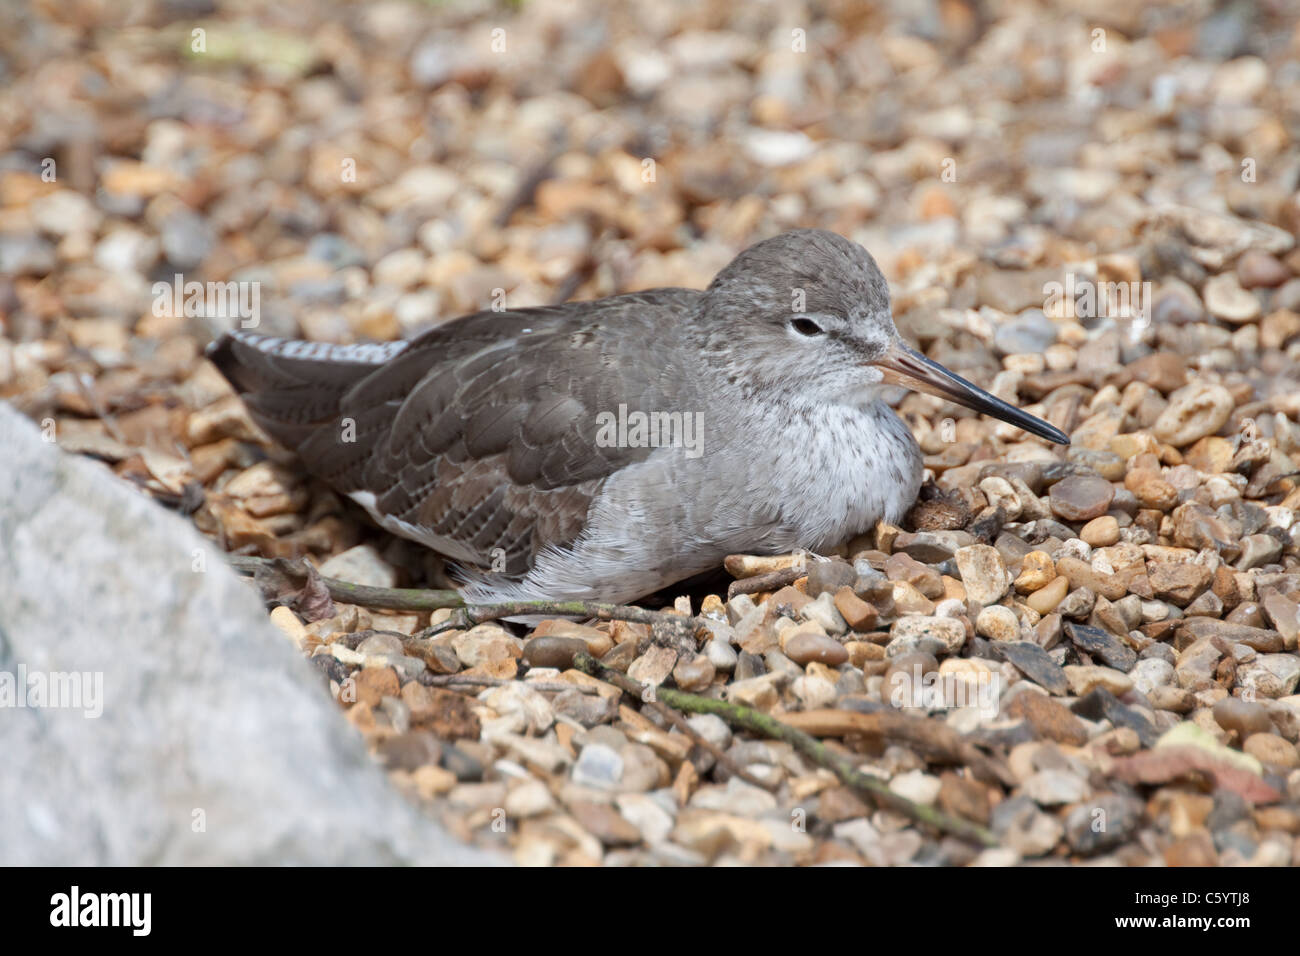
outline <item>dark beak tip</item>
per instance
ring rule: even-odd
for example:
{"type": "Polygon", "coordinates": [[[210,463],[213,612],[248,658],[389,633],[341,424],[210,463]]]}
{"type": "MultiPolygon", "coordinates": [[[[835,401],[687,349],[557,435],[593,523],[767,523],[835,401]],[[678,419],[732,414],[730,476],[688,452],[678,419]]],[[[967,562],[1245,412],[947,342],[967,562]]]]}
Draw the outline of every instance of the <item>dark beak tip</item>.
{"type": "Polygon", "coordinates": [[[1045,430],[1047,433],[1043,437],[1047,440],[1055,444],[1063,446],[1070,446],[1071,442],[1069,436],[1059,429],[1053,426],[1048,425],[1045,430]]]}

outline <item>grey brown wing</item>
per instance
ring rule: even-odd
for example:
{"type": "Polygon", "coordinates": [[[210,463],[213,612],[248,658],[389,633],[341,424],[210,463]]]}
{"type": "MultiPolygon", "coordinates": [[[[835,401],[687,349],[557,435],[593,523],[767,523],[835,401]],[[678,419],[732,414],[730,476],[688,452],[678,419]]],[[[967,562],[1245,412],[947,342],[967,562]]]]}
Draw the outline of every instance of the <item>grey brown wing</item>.
{"type": "Polygon", "coordinates": [[[339,402],[339,429],[321,429],[299,448],[309,467],[361,501],[390,529],[422,540],[459,561],[518,577],[526,573],[543,547],[567,547],[579,535],[600,485],[620,467],[645,459],[654,449],[622,447],[598,440],[600,413],[617,414],[619,406],[650,410],[670,403],[677,371],[654,362],[654,350],[644,338],[657,324],[645,310],[664,307],[662,296],[652,305],[632,296],[577,309],[543,309],[473,315],[425,334],[401,354],[357,383],[339,402]],[[622,321],[630,335],[603,334],[604,324],[622,321]]]}

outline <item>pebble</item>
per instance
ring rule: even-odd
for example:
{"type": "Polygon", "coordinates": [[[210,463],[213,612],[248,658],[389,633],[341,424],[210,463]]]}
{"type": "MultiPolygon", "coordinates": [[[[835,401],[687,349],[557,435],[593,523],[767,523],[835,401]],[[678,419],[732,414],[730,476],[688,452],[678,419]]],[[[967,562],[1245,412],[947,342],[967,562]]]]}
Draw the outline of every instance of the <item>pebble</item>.
{"type": "Polygon", "coordinates": [[[1069,590],[1069,579],[1062,575],[1054,578],[1047,586],[1035,591],[1028,596],[1025,603],[1037,613],[1041,615],[1045,615],[1055,611],[1066,597],[1069,590]]]}
{"type": "Polygon", "coordinates": [[[508,817],[519,819],[526,819],[543,815],[556,809],[556,801],[547,785],[540,780],[526,779],[515,783],[508,792],[504,802],[504,808],[508,817]]]}
{"type": "Polygon", "coordinates": [[[666,840],[674,825],[673,806],[657,799],[654,794],[624,793],[615,797],[615,804],[622,816],[637,829],[643,841],[651,845],[658,844],[666,840]]]}
{"type": "Polygon", "coordinates": [[[1235,731],[1242,740],[1251,735],[1271,733],[1274,729],[1267,710],[1262,704],[1233,697],[1226,697],[1213,706],[1213,718],[1224,730],[1235,731]]]}
{"type": "Polygon", "coordinates": [[[1017,591],[1024,593],[1036,591],[1044,587],[1056,578],[1055,567],[1051,557],[1045,551],[1035,550],[1027,553],[1022,560],[1021,570],[1014,583],[1017,591]]]}
{"type": "Polygon", "coordinates": [[[1249,289],[1264,287],[1278,287],[1291,278],[1291,271],[1276,257],[1261,249],[1249,249],[1241,255],[1237,263],[1237,277],[1242,287],[1249,289]]]}
{"type": "Polygon", "coordinates": [[[1073,746],[1081,746],[1088,741],[1088,731],[1082,722],[1061,703],[1039,692],[1026,691],[1017,694],[1005,710],[1007,717],[1025,719],[1033,728],[1037,736],[1073,746]]]}
{"type": "Polygon", "coordinates": [[[1241,553],[1235,565],[1238,570],[1247,570],[1275,563],[1281,558],[1283,551],[1283,544],[1278,538],[1267,534],[1246,535],[1240,542],[1241,553]]]}
{"type": "Polygon", "coordinates": [[[1030,308],[1015,319],[997,326],[994,333],[994,347],[1001,355],[1024,354],[1042,354],[1047,348],[1055,343],[1057,338],[1057,330],[1055,325],[1039,308],[1030,308]]]}
{"type": "Polygon", "coordinates": [[[1136,689],[1144,693],[1148,693],[1155,688],[1171,685],[1175,678],[1175,672],[1173,664],[1165,660],[1153,658],[1139,660],[1129,674],[1136,689]]]}
{"type": "Polygon", "coordinates": [[[889,788],[895,793],[915,803],[926,806],[932,806],[938,798],[942,787],[940,778],[918,770],[899,774],[890,781],[889,788]]]}
{"type": "Polygon", "coordinates": [[[1104,514],[1109,507],[1114,496],[1114,489],[1110,482],[1100,477],[1070,476],[1052,485],[1049,491],[1050,506],[1054,514],[1066,521],[1089,521],[1104,514]]]}
{"type": "Polygon", "coordinates": [[[1121,696],[1129,692],[1133,687],[1133,683],[1127,675],[1120,671],[1096,665],[1068,665],[1063,668],[1072,694],[1076,696],[1083,696],[1096,687],[1103,687],[1117,696],[1121,696]]]}
{"type": "Polygon", "coordinates": [[[1080,539],[1094,548],[1107,547],[1117,544],[1120,539],[1120,527],[1116,518],[1109,515],[1102,515],[1087,522],[1080,531],[1080,539]]]}
{"type": "Polygon", "coordinates": [[[848,629],[846,622],[837,609],[831,593],[822,592],[816,599],[805,605],[800,612],[804,620],[812,621],[821,626],[826,633],[834,635],[844,634],[848,629]]]}
{"type": "Polygon", "coordinates": [[[1020,625],[1015,613],[1008,608],[1000,605],[992,605],[981,610],[976,620],[976,633],[995,641],[1020,641],[1020,625]]]}
{"type": "Polygon", "coordinates": [[[1143,822],[1144,808],[1140,800],[1115,794],[1105,794],[1089,798],[1067,813],[1064,824],[1066,842],[1077,852],[1086,856],[1116,848],[1133,838],[1143,822]]]}
{"type": "Polygon", "coordinates": [[[1297,753],[1296,746],[1280,736],[1270,732],[1250,734],[1242,744],[1242,750],[1264,764],[1279,767],[1285,770],[1290,770],[1300,766],[1300,757],[1297,753]]]}
{"type": "Polygon", "coordinates": [[[703,653],[713,665],[716,672],[729,673],[734,671],[738,662],[738,655],[736,650],[729,644],[715,637],[706,643],[703,653]]]}
{"type": "Polygon", "coordinates": [[[1057,662],[1038,644],[1026,641],[1000,643],[995,651],[1032,681],[1055,695],[1063,695],[1068,691],[1069,685],[1065,673],[1057,662]]]}
{"type": "Polygon", "coordinates": [[[869,631],[875,627],[878,617],[878,613],[875,607],[860,598],[848,585],[837,590],[834,599],[835,607],[851,630],[855,632],[869,631]]]}
{"type": "Polygon", "coordinates": [[[663,683],[672,672],[678,657],[676,650],[654,644],[630,665],[627,671],[628,677],[643,684],[658,685],[663,683]]]}
{"type": "Polygon", "coordinates": [[[543,636],[529,639],[524,645],[522,653],[523,659],[531,667],[550,667],[563,669],[571,667],[575,654],[587,652],[586,642],[576,638],[554,637],[543,636]]]}
{"type": "Polygon", "coordinates": [[[1022,792],[1040,806],[1053,806],[1077,802],[1084,799],[1091,792],[1086,780],[1077,774],[1064,770],[1046,769],[1037,772],[1023,783],[1022,792]]]}
{"type": "Polygon", "coordinates": [[[1055,847],[1064,834],[1064,829],[1055,817],[1045,813],[1027,796],[1013,796],[994,806],[991,817],[991,827],[1007,847],[1023,857],[1031,858],[1047,854],[1055,847]]]}
{"type": "Polygon", "coordinates": [[[1058,558],[1056,562],[1057,571],[1068,579],[1070,589],[1086,589],[1095,595],[1099,595],[1113,601],[1121,599],[1128,592],[1124,582],[1115,574],[1096,571],[1090,564],[1077,558],[1067,556],[1058,558]]]}
{"type": "Polygon", "coordinates": [[[1237,676],[1237,687],[1253,689],[1259,696],[1274,699],[1288,696],[1294,693],[1300,676],[1300,658],[1293,654],[1273,653],[1259,655],[1254,662],[1238,669],[1237,676]]]}
{"type": "Polygon", "coordinates": [[[799,664],[806,664],[815,661],[832,666],[837,666],[848,661],[848,652],[841,643],[826,635],[800,631],[791,636],[785,643],[784,652],[792,660],[799,664]]]}
{"type": "Polygon", "coordinates": [[[1132,649],[1110,632],[1098,627],[1067,622],[1064,626],[1065,633],[1076,646],[1094,657],[1098,657],[1111,667],[1125,673],[1133,669],[1137,661],[1137,654],[1132,649]]]}
{"type": "Polygon", "coordinates": [[[1233,324],[1240,324],[1253,321],[1259,317],[1261,309],[1259,299],[1251,292],[1241,287],[1236,276],[1232,273],[1223,273],[1210,278],[1206,283],[1204,289],[1204,299],[1207,310],[1215,317],[1233,324]]]}
{"type": "Polygon", "coordinates": [[[967,639],[966,626],[960,621],[952,618],[925,616],[910,616],[899,619],[891,629],[892,640],[891,645],[919,647],[924,639],[932,639],[938,642],[936,649],[944,653],[956,653],[965,643],[967,639]]]}
{"type": "Polygon", "coordinates": [[[851,588],[856,580],[857,574],[852,565],[840,560],[810,561],[807,570],[807,590],[810,595],[834,594],[844,587],[851,588]]]}
{"type": "Polygon", "coordinates": [[[995,603],[1006,593],[1008,586],[1006,570],[1001,556],[995,548],[985,545],[972,545],[956,550],[955,558],[968,598],[986,606],[995,603]]]}
{"type": "Polygon", "coordinates": [[[571,770],[571,779],[576,783],[600,789],[613,789],[618,787],[623,777],[624,765],[623,757],[619,752],[604,744],[592,743],[584,746],[571,770]]]}
{"type": "Polygon", "coordinates": [[[710,686],[716,673],[716,669],[708,657],[704,655],[698,655],[688,661],[678,661],[672,672],[673,678],[679,688],[689,692],[697,692],[702,691],[710,686]]]}
{"type": "Polygon", "coordinates": [[[1234,406],[1232,396],[1225,387],[1213,383],[1197,382],[1185,386],[1171,395],[1169,404],[1152,426],[1152,431],[1158,439],[1180,449],[1218,431],[1226,422],[1234,406]]]}
{"type": "Polygon", "coordinates": [[[637,844],[641,839],[641,831],[610,804],[586,800],[574,800],[569,802],[569,810],[582,828],[595,837],[605,846],[615,846],[637,844]]]}

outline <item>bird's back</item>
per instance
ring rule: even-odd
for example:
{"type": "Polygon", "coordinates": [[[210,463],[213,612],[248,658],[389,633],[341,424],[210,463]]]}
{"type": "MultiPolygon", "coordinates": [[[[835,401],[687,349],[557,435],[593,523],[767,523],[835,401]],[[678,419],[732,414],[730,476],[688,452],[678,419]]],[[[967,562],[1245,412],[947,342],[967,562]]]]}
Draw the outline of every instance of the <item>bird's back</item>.
{"type": "Polygon", "coordinates": [[[678,321],[690,321],[701,294],[690,290],[663,289],[564,306],[474,314],[434,328],[410,342],[340,346],[275,339],[233,331],[209,348],[209,357],[242,395],[256,421],[278,442],[296,451],[309,471],[360,502],[387,529],[420,541],[461,562],[521,577],[542,549],[568,547],[580,533],[594,494],[610,475],[653,451],[598,441],[598,415],[620,408],[660,409],[672,406],[683,370],[671,367],[664,338],[678,321]]]}

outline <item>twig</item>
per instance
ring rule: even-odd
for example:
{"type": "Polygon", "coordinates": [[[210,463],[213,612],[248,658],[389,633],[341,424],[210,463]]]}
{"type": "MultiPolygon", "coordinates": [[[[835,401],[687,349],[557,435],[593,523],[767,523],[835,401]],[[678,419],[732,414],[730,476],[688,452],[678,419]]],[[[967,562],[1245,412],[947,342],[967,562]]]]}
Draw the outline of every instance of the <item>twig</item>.
{"type": "Polygon", "coordinates": [[[798,579],[807,575],[807,568],[796,566],[732,581],[728,588],[728,599],[740,594],[750,594],[762,591],[774,591],[791,584],[798,579]]]}
{"type": "MultiPolygon", "coordinates": [[[[642,684],[614,669],[598,665],[602,669],[600,678],[616,686],[649,706],[689,737],[693,742],[712,755],[716,761],[734,775],[757,787],[773,792],[778,789],[778,785],[761,779],[742,767],[723,751],[692,728],[681,714],[656,699],[663,689],[655,687],[655,697],[648,697],[642,684]]],[[[574,663],[587,673],[592,673],[577,663],[577,655],[574,663]]]]}
{"type": "Polygon", "coordinates": [[[558,681],[543,682],[525,681],[464,674],[422,676],[418,681],[425,686],[454,688],[459,686],[472,687],[494,687],[520,683],[527,687],[540,693],[561,693],[572,690],[584,694],[592,695],[597,693],[597,688],[558,681]]]}
{"type": "Polygon", "coordinates": [[[649,624],[655,641],[694,654],[697,648],[695,634],[706,626],[697,618],[672,612],[660,612],[630,606],[584,601],[518,601],[479,605],[467,605],[455,609],[446,621],[424,631],[421,637],[430,638],[446,631],[467,629],[484,622],[519,616],[550,615],[589,618],[603,621],[618,620],[649,624]]]}
{"type": "Polygon", "coordinates": [[[905,743],[937,761],[968,766],[977,778],[1007,786],[1014,786],[1016,781],[1008,769],[982,752],[948,725],[908,713],[889,710],[872,713],[863,713],[839,709],[824,709],[787,714],[784,719],[788,726],[816,737],[864,736],[905,743]]]}
{"type": "MultiPolygon", "coordinates": [[[[454,590],[400,589],[366,586],[323,576],[319,579],[334,600],[370,608],[405,611],[427,611],[465,606],[462,597],[454,590]]],[[[307,569],[299,562],[283,558],[267,559],[254,556],[227,555],[227,560],[234,569],[246,573],[269,572],[282,574],[294,581],[307,580],[307,569]]]]}
{"type": "MultiPolygon", "coordinates": [[[[661,687],[656,690],[656,697],[667,705],[686,712],[715,714],[734,726],[786,742],[818,764],[830,770],[848,786],[868,793],[880,804],[895,810],[916,821],[966,840],[988,846],[998,846],[996,838],[987,828],[936,809],[913,802],[892,791],[884,781],[858,771],[849,760],[837,754],[816,739],[777,720],[769,715],[745,706],[661,687]]],[[[593,676],[612,682],[608,675],[613,672],[587,654],[579,652],[574,659],[575,666],[593,676]]]]}
{"type": "MultiPolygon", "coordinates": [[[[318,575],[333,600],[365,607],[405,611],[453,610],[447,620],[422,632],[420,638],[428,639],[450,630],[468,629],[480,623],[524,615],[549,615],[626,621],[649,624],[655,641],[694,654],[697,648],[695,634],[705,626],[696,617],[629,606],[583,601],[521,601],[466,606],[459,593],[451,590],[399,589],[360,585],[318,575]]],[[[296,582],[306,580],[309,574],[303,562],[282,558],[272,559],[228,554],[226,559],[235,570],[247,573],[279,573],[296,582]]]]}

